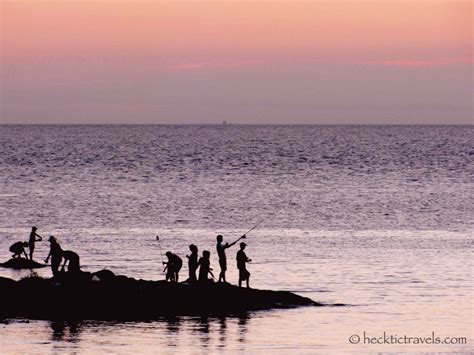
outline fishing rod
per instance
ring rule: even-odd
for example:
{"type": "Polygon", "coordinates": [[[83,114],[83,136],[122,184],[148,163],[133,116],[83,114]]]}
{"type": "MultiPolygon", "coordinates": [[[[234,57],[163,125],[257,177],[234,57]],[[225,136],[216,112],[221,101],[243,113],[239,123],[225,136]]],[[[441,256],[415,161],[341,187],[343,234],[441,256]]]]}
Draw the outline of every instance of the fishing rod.
{"type": "Polygon", "coordinates": [[[250,229],[240,237],[232,243],[236,244],[239,240],[244,239],[246,238],[246,234],[247,234],[253,230],[260,225],[263,221],[262,219],[260,222],[259,222],[250,229]]]}
{"type": "Polygon", "coordinates": [[[244,232],[244,236],[253,230],[263,222],[263,220],[262,220],[259,222],[245,233],[244,232]]]}
{"type": "Polygon", "coordinates": [[[157,234],[156,239],[158,242],[159,247],[160,251],[160,258],[163,266],[163,263],[164,265],[162,254],[161,244],[160,242],[160,238],[157,234]]]}

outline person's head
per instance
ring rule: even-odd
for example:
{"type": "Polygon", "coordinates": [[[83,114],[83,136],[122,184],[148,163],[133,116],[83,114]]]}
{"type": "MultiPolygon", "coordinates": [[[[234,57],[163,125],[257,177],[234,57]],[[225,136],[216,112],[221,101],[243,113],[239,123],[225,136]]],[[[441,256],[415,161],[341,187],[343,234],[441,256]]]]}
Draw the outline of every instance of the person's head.
{"type": "Polygon", "coordinates": [[[210,257],[210,252],[206,250],[203,251],[203,256],[205,259],[209,259],[210,257]]]}
{"type": "Polygon", "coordinates": [[[55,237],[51,235],[48,240],[49,240],[50,243],[55,243],[57,241],[55,237]]]}
{"type": "Polygon", "coordinates": [[[32,229],[33,232],[37,230],[37,227],[35,226],[33,226],[32,229]]]}
{"type": "Polygon", "coordinates": [[[170,259],[172,257],[172,253],[169,251],[167,251],[165,255],[170,259]]]}
{"type": "Polygon", "coordinates": [[[240,249],[243,250],[244,250],[247,244],[245,242],[241,242],[240,245],[240,249]]]}
{"type": "Polygon", "coordinates": [[[216,238],[217,242],[221,243],[223,240],[223,236],[221,235],[217,235],[217,236],[216,238]]]}
{"type": "Polygon", "coordinates": [[[196,245],[192,244],[188,246],[190,247],[189,248],[191,252],[196,252],[197,254],[198,250],[198,249],[196,245]]]}

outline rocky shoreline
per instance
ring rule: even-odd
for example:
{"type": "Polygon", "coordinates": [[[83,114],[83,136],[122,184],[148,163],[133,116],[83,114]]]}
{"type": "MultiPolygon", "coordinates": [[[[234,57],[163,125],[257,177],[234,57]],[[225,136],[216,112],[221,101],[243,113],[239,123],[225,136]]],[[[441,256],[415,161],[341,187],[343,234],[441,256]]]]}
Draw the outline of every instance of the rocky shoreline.
{"type": "Polygon", "coordinates": [[[158,281],[139,280],[115,274],[107,269],[94,273],[83,272],[75,273],[63,273],[58,277],[50,279],[32,276],[17,281],[0,277],[0,292],[2,296],[0,306],[0,318],[57,319],[133,320],[150,320],[169,315],[201,315],[206,314],[235,315],[250,311],[307,306],[324,306],[312,300],[287,291],[277,291],[241,288],[229,284],[208,282],[204,284],[174,283],[158,281]]]}

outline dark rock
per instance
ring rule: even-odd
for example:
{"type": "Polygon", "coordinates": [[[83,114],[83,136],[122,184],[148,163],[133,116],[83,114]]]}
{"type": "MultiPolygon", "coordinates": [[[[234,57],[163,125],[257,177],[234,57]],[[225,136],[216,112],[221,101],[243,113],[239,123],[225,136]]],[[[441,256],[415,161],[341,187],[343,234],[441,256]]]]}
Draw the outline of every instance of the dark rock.
{"type": "Polygon", "coordinates": [[[15,269],[28,269],[41,268],[47,266],[46,264],[42,264],[35,261],[24,258],[17,258],[15,259],[11,259],[6,262],[2,263],[0,263],[0,266],[3,267],[15,269]]]}
{"type": "Polygon", "coordinates": [[[137,280],[123,276],[115,276],[112,272],[104,270],[94,274],[82,272],[60,274],[57,278],[45,279],[38,277],[29,277],[16,282],[5,278],[0,278],[0,319],[19,317],[35,319],[85,319],[136,320],[155,319],[159,317],[173,315],[232,315],[250,311],[277,308],[289,308],[301,306],[323,306],[307,298],[288,292],[240,288],[229,284],[217,283],[200,284],[172,283],[161,281],[137,280]]]}

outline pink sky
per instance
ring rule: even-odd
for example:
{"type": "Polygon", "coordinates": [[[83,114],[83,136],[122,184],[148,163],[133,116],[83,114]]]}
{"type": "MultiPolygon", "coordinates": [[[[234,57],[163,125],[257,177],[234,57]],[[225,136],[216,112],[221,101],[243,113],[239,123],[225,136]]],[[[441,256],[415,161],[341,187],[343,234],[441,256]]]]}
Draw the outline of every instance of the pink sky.
{"type": "Polygon", "coordinates": [[[1,4],[1,122],[140,123],[217,123],[225,120],[237,123],[472,123],[472,1],[445,0],[311,1],[151,1],[73,0],[69,1],[3,0],[1,4]]]}

